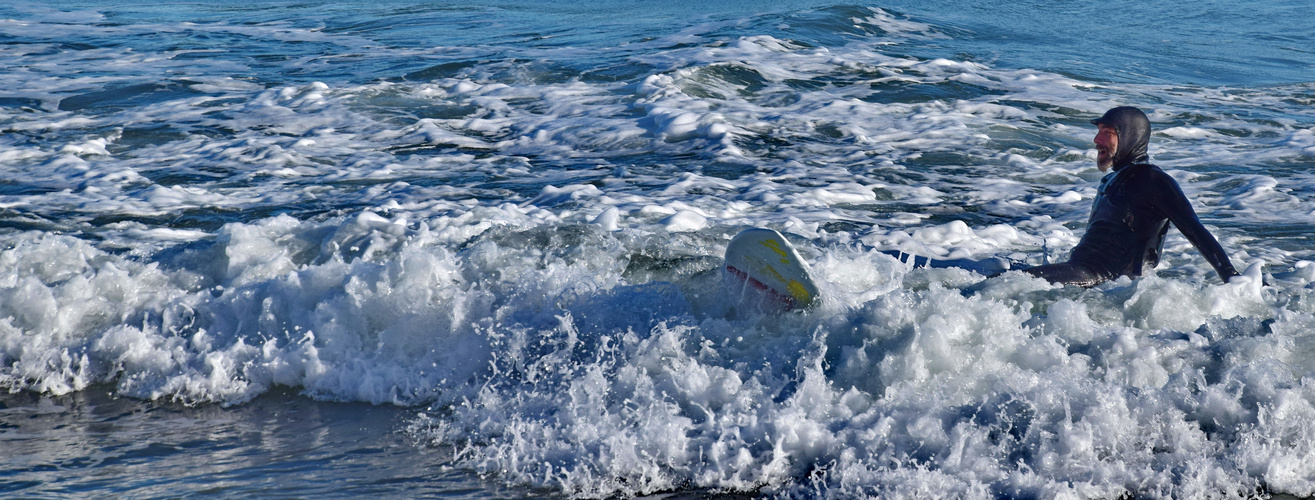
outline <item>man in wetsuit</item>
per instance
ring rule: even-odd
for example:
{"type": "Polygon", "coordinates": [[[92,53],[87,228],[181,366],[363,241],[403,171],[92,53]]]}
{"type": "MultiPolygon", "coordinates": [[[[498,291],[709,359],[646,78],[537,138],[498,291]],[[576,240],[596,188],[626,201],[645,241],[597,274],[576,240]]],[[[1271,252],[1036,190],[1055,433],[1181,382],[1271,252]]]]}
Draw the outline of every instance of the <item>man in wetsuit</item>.
{"type": "Polygon", "coordinates": [[[1148,163],[1149,120],[1141,110],[1133,107],[1115,107],[1091,122],[1099,127],[1094,141],[1098,155],[1098,167],[1102,172],[1113,171],[1101,180],[1085,233],[1071,253],[1069,262],[1032,267],[1023,271],[1053,282],[1090,287],[1121,276],[1139,277],[1145,269],[1154,268],[1159,260],[1170,221],[1206,259],[1225,282],[1238,274],[1220,244],[1199,221],[1189,202],[1174,179],[1156,166],[1148,163]]]}

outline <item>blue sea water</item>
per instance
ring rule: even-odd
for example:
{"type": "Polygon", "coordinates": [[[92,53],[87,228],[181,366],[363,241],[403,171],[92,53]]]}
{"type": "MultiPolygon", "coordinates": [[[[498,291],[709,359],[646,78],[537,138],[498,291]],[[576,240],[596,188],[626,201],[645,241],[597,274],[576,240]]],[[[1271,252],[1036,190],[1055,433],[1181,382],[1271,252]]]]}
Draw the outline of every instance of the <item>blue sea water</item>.
{"type": "Polygon", "coordinates": [[[571,497],[1146,497],[1315,496],[1315,175],[1315,25],[1306,2],[783,2],[596,1],[337,2],[0,2],[0,386],[0,493],[14,497],[367,496],[470,498],[571,497]],[[1098,179],[1088,120],[1117,105],[1139,105],[1153,121],[1152,158],[1178,181],[1245,278],[1225,285],[1184,238],[1172,231],[1160,266],[1138,281],[1120,280],[1089,289],[1058,287],[1015,273],[988,280],[964,269],[909,269],[883,250],[949,258],[1002,257],[1031,264],[1063,258],[1081,236],[1098,179]],[[733,234],[750,226],[782,230],[808,261],[826,299],[814,309],[781,315],[723,280],[720,257],[733,234]]]}

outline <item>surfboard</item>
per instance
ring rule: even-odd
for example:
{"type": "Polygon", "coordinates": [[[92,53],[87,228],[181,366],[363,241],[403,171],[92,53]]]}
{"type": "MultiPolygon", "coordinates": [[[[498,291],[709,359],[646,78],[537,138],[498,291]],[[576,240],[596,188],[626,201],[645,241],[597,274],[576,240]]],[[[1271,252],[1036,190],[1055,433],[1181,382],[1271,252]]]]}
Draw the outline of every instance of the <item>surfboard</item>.
{"type": "Polygon", "coordinates": [[[755,228],[745,230],[735,236],[727,247],[724,263],[724,268],[728,276],[752,288],[760,291],[770,299],[788,310],[807,308],[818,301],[818,289],[810,275],[809,267],[792,245],[778,232],[772,229],[755,228]]]}

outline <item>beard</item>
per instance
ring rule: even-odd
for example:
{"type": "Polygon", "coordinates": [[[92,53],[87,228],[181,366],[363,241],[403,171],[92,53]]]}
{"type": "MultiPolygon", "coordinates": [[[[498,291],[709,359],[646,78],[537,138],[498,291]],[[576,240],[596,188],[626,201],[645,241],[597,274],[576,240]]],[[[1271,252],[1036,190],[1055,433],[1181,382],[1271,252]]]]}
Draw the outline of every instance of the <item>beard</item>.
{"type": "Polygon", "coordinates": [[[1097,148],[1097,166],[1102,172],[1108,169],[1113,165],[1115,151],[1103,148],[1097,148]]]}

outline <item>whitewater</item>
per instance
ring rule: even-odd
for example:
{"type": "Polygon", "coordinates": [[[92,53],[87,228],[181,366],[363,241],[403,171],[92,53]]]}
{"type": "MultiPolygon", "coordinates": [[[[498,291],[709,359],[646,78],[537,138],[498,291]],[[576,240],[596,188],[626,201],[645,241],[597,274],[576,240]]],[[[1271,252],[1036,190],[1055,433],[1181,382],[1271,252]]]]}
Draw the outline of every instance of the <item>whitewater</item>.
{"type": "Polygon", "coordinates": [[[427,3],[314,1],[294,3],[0,4],[0,354],[0,493],[27,496],[433,496],[453,498],[568,497],[1047,498],[1315,496],[1315,96],[1308,6],[1282,1],[1164,6],[1112,4],[1129,20],[1113,27],[1093,24],[1103,6],[1061,4],[1037,10],[1001,3],[832,2],[701,5],[672,1],[644,7],[618,0],[583,6],[513,0],[427,3]],[[1151,160],[1175,178],[1243,276],[1226,284],[1175,229],[1155,270],[1088,289],[1059,286],[1016,272],[989,279],[968,270],[912,268],[885,251],[948,259],[1002,258],[1028,266],[1063,260],[1082,235],[1099,179],[1089,120],[1118,105],[1140,106],[1152,121],[1151,160]],[[807,260],[824,299],[812,309],[780,313],[726,277],[721,258],[733,235],[752,226],[779,230],[807,260]]]}

